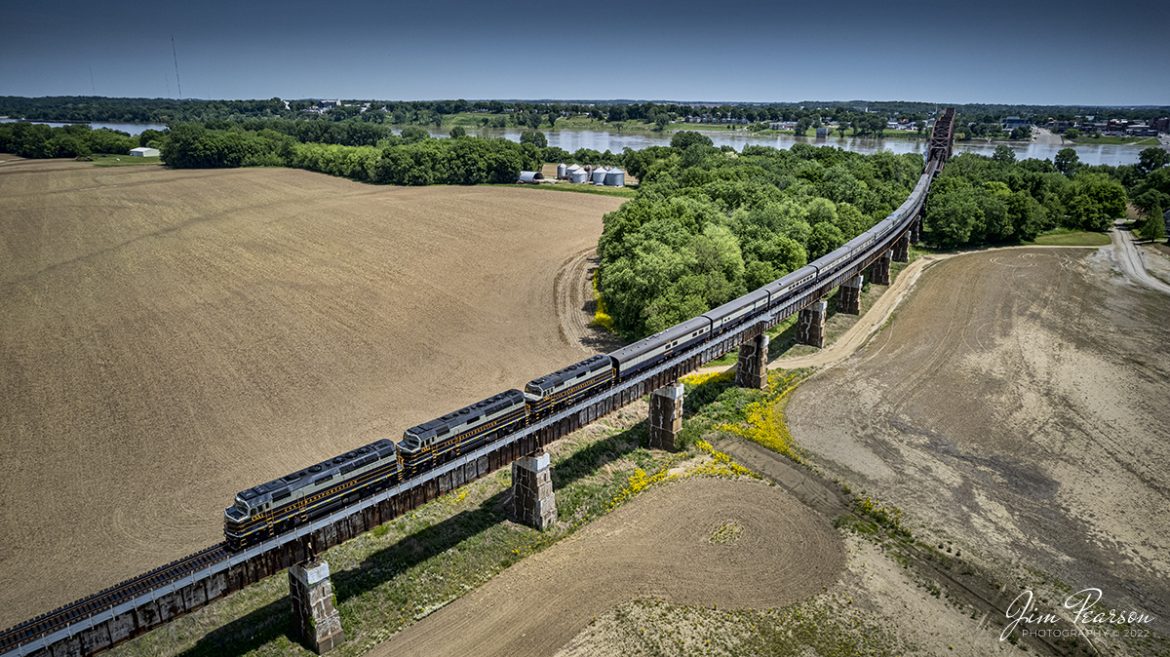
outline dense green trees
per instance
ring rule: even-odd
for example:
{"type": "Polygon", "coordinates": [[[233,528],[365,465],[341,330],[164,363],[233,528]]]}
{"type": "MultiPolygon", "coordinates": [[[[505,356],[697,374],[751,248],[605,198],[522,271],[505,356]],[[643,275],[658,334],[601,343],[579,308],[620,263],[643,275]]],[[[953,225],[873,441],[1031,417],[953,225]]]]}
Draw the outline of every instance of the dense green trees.
{"type": "Polygon", "coordinates": [[[139,140],[125,133],[104,129],[93,130],[88,125],[78,124],[59,127],[20,122],[0,124],[0,152],[6,152],[29,158],[44,158],[85,156],[94,153],[127,155],[129,150],[139,145],[139,140]]]}
{"type": "Polygon", "coordinates": [[[289,136],[272,131],[212,130],[196,125],[176,126],[165,143],[162,154],[164,163],[179,168],[261,166],[291,166],[367,182],[406,185],[508,183],[516,180],[521,169],[538,167],[542,158],[538,148],[501,139],[484,139],[469,137],[453,139],[431,139],[424,130],[420,134],[404,132],[402,138],[379,147],[307,143],[298,143],[289,136]]]}
{"type": "Polygon", "coordinates": [[[998,152],[991,158],[965,153],[953,158],[934,183],[927,205],[924,236],[928,244],[948,248],[989,243],[1011,243],[1032,240],[1042,231],[1058,227],[1097,231],[1107,230],[1115,219],[1124,217],[1127,200],[1126,190],[1116,177],[1079,166],[1075,161],[1075,152],[1067,148],[1072,155],[1063,157],[1060,165],[1034,160],[1015,162],[998,152]]]}
{"type": "Polygon", "coordinates": [[[714,149],[702,134],[681,132],[676,134],[672,146],[625,153],[624,165],[642,180],[638,196],[607,217],[599,248],[601,259],[599,286],[618,329],[629,338],[660,330],[789,273],[869,227],[901,204],[922,169],[919,155],[896,156],[888,153],[866,156],[834,149],[801,145],[787,151],[751,146],[738,153],[714,149]]]}
{"type": "Polygon", "coordinates": [[[549,145],[546,136],[541,132],[534,129],[522,131],[520,138],[520,144],[530,144],[538,148],[543,149],[549,145]]]}

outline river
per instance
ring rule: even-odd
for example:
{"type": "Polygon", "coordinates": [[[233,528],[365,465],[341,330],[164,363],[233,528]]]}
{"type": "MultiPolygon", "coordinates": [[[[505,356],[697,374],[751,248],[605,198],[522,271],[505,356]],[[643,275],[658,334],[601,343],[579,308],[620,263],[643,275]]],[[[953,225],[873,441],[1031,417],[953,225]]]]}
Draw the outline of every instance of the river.
{"type": "MultiPolygon", "coordinates": [[[[718,146],[727,145],[739,150],[748,145],[759,145],[787,149],[797,143],[805,143],[817,146],[831,146],[862,153],[872,153],[884,150],[897,154],[908,153],[924,153],[927,140],[900,138],[878,139],[874,138],[834,137],[818,139],[788,135],[763,135],[744,130],[699,129],[718,146]]],[[[1140,151],[1149,146],[1074,144],[1033,142],[956,142],[954,152],[972,152],[989,157],[1001,143],[1010,147],[1017,153],[1017,159],[1053,159],[1060,148],[1071,147],[1077,152],[1081,162],[1090,165],[1105,164],[1113,166],[1138,163],[1140,151]]],[[[669,133],[618,132],[601,130],[552,130],[543,131],[548,140],[548,144],[572,152],[582,148],[619,153],[625,148],[640,149],[648,147],[669,145],[671,137],[669,133]]],[[[522,128],[494,129],[486,128],[478,131],[468,130],[469,134],[478,134],[489,137],[501,137],[518,142],[522,128]]],[[[447,136],[446,132],[432,131],[432,136],[447,136]]]]}
{"type": "MultiPolygon", "coordinates": [[[[922,139],[890,138],[885,139],[841,137],[817,139],[787,135],[764,135],[742,130],[699,129],[718,146],[727,145],[739,150],[748,145],[759,145],[787,149],[797,143],[805,143],[817,146],[831,146],[862,153],[872,153],[884,150],[896,153],[923,153],[927,143],[922,139]]],[[[573,152],[581,148],[618,153],[627,148],[638,150],[646,147],[670,145],[670,133],[626,132],[599,130],[552,130],[544,130],[549,145],[573,152]]],[[[1105,164],[1113,166],[1138,163],[1140,151],[1148,146],[1075,144],[1070,146],[1077,152],[1081,162],[1090,165],[1105,164]]],[[[1018,159],[1036,158],[1052,160],[1060,149],[1070,145],[1049,142],[1003,142],[1015,151],[1018,159]]],[[[107,128],[137,135],[148,129],[165,130],[166,126],[162,124],[95,122],[88,124],[94,128],[107,128]]],[[[980,142],[956,142],[955,152],[971,152],[990,156],[999,144],[980,142]]],[[[523,129],[515,128],[497,129],[486,128],[468,133],[489,137],[501,137],[518,142],[523,129]]],[[[431,130],[432,137],[447,137],[447,131],[431,130]]],[[[68,125],[62,122],[33,121],[56,127],[68,125]]],[[[18,119],[0,118],[0,123],[10,123],[18,119]]]]}

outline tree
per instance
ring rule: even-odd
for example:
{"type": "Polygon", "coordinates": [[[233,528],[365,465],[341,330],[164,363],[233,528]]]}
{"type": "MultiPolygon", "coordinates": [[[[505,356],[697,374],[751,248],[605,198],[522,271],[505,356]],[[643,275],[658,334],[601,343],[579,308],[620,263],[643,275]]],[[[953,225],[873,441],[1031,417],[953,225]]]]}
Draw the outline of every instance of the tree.
{"type": "Polygon", "coordinates": [[[520,140],[520,144],[529,144],[541,149],[547,148],[548,144],[546,136],[541,132],[537,130],[526,130],[521,133],[520,140]]]}
{"type": "Polygon", "coordinates": [[[996,146],[994,153],[992,156],[992,160],[1001,164],[1010,164],[1016,161],[1016,155],[1013,149],[1003,144],[996,146]]]}
{"type": "Polygon", "coordinates": [[[1151,147],[1142,150],[1139,154],[1139,161],[1138,168],[1144,174],[1148,174],[1157,169],[1170,165],[1170,153],[1159,147],[1151,147]]]}
{"type": "Polygon", "coordinates": [[[698,132],[692,131],[677,131],[672,137],[670,147],[681,150],[686,150],[690,145],[698,144],[709,147],[713,146],[712,140],[708,137],[698,132]]]}
{"type": "Polygon", "coordinates": [[[1070,128],[1065,131],[1063,136],[1068,139],[1073,140],[1080,138],[1081,134],[1079,130],[1075,128],[1070,128]]]}
{"type": "Polygon", "coordinates": [[[670,116],[664,112],[659,112],[655,118],[655,122],[656,130],[662,132],[669,125],[670,121],[670,116]]]}
{"type": "Polygon", "coordinates": [[[461,126],[456,126],[451,129],[449,134],[451,138],[459,138],[466,137],[467,133],[465,128],[461,126]]]}
{"type": "Polygon", "coordinates": [[[1167,238],[1166,227],[1166,222],[1160,205],[1155,205],[1147,215],[1141,229],[1141,236],[1145,239],[1152,241],[1163,240],[1167,238]]]}
{"type": "Polygon", "coordinates": [[[1070,197],[1065,203],[1068,214],[1068,220],[1072,227],[1095,231],[1107,231],[1115,220],[1126,215],[1127,196],[1124,188],[1118,181],[1105,174],[1087,173],[1076,176],[1069,191],[1070,197]]]}
{"type": "Polygon", "coordinates": [[[983,223],[983,212],[969,184],[965,184],[948,189],[932,192],[927,203],[927,211],[924,223],[924,237],[927,242],[945,248],[952,248],[967,244],[971,239],[974,228],[983,223]]]}
{"type": "Polygon", "coordinates": [[[1063,148],[1056,153],[1054,160],[1054,164],[1058,171],[1067,176],[1071,177],[1079,166],[1079,157],[1076,151],[1071,148],[1063,148]]]}
{"type": "Polygon", "coordinates": [[[409,126],[402,129],[400,135],[403,141],[407,143],[417,143],[429,139],[430,137],[429,133],[423,128],[416,126],[409,126]]]}

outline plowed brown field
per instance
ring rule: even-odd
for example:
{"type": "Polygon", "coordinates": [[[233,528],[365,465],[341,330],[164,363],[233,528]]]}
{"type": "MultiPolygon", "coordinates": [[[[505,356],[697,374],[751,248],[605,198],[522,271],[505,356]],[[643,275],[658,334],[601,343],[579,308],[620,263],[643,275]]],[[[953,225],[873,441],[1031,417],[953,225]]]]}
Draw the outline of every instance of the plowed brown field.
{"type": "Polygon", "coordinates": [[[222,511],[235,491],[379,437],[396,437],[406,427],[557,368],[587,353],[579,338],[566,335],[557,317],[556,273],[596,244],[603,214],[620,206],[622,198],[485,187],[390,188],[363,185],[312,173],[281,169],[171,171],[158,167],[98,168],[79,162],[11,162],[0,169],[0,462],[0,627],[13,623],[221,539],[222,511]]]}

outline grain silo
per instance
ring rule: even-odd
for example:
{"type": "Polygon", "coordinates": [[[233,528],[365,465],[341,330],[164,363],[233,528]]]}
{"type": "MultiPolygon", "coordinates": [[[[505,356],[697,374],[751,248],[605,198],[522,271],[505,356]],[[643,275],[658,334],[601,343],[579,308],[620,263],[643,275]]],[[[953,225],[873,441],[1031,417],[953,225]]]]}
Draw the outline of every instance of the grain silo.
{"type": "Polygon", "coordinates": [[[567,172],[567,166],[563,163],[557,164],[556,173],[556,178],[559,180],[563,180],[568,177],[567,172]]]}
{"type": "Polygon", "coordinates": [[[624,186],[624,171],[616,167],[609,169],[605,176],[604,183],[607,186],[611,186],[620,187],[624,186]]]}
{"type": "Polygon", "coordinates": [[[570,183],[585,183],[590,179],[585,169],[578,167],[569,167],[571,168],[567,171],[570,183]]]}
{"type": "Polygon", "coordinates": [[[591,176],[591,182],[596,185],[605,185],[605,177],[608,171],[604,166],[599,166],[593,170],[591,176]]]}

